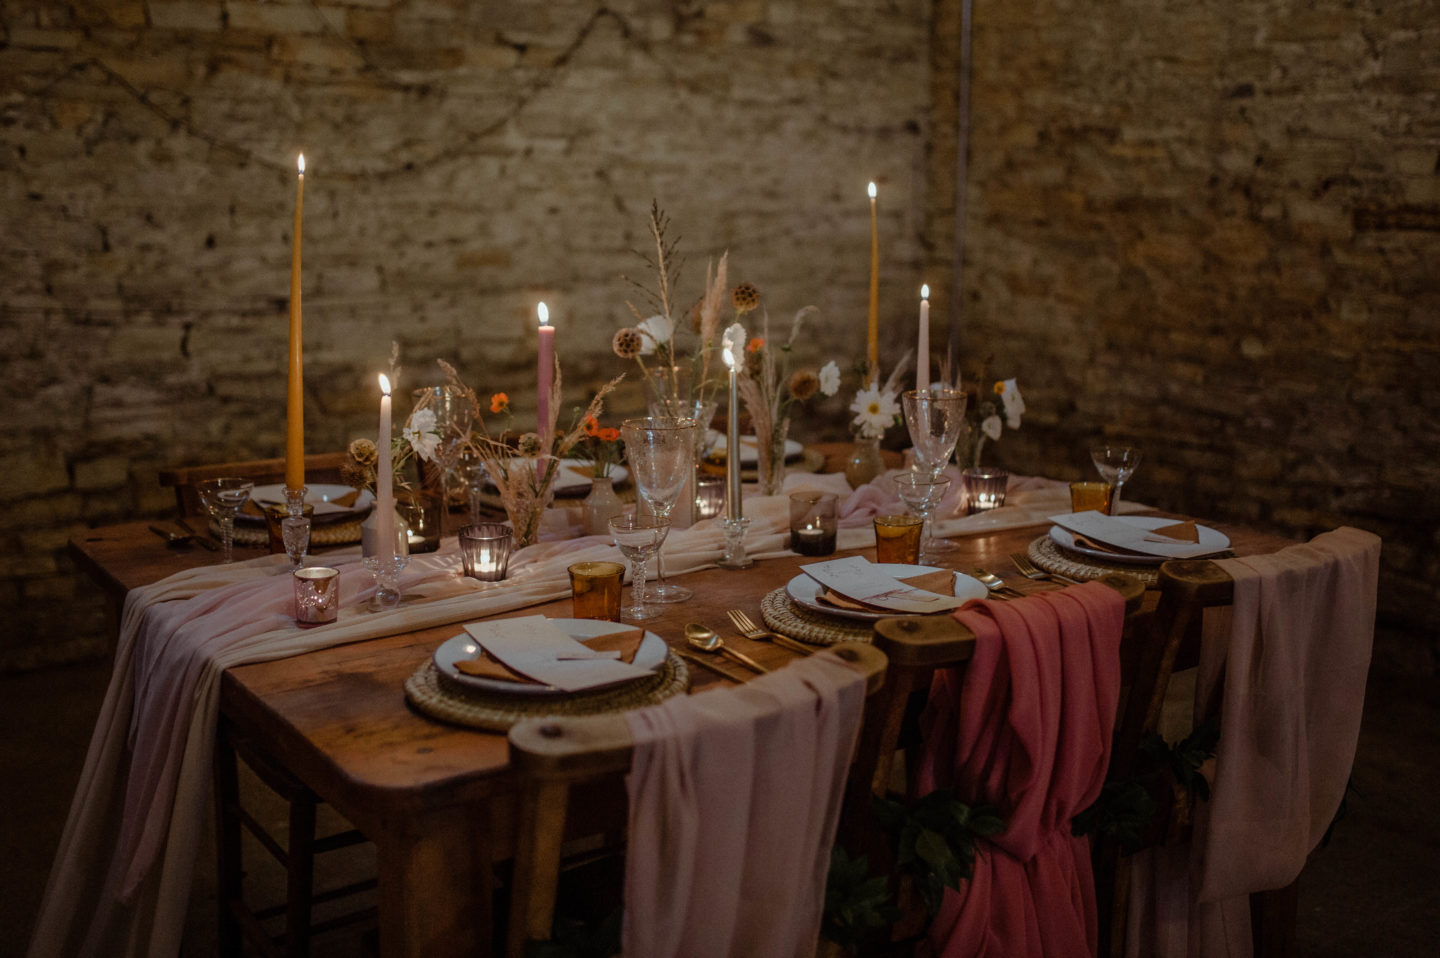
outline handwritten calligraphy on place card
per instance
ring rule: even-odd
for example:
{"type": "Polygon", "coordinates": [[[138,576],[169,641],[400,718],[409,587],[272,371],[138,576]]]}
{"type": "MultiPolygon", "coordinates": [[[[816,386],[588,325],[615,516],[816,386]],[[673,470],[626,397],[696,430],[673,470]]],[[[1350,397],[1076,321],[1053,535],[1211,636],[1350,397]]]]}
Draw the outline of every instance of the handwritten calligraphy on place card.
{"type": "Polygon", "coordinates": [[[650,672],[591,649],[568,635],[543,615],[467,623],[464,629],[485,652],[513,671],[565,691],[576,691],[646,677],[650,672]]]}
{"type": "Polygon", "coordinates": [[[801,571],[833,592],[871,606],[907,614],[924,614],[940,612],[960,607],[966,601],[916,588],[878,570],[875,565],[862,557],[854,556],[802,566],[801,571]]]}

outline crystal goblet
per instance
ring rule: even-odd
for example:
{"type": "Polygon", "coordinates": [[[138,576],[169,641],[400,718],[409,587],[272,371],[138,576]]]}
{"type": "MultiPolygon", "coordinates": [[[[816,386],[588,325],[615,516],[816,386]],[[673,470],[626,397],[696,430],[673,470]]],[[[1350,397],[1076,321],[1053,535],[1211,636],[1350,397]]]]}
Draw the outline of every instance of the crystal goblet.
{"type": "Polygon", "coordinates": [[[950,550],[937,549],[937,540],[933,538],[931,517],[952,484],[948,476],[932,477],[919,471],[898,475],[895,480],[900,498],[909,510],[923,521],[919,560],[921,564],[928,564],[937,552],[950,550]]]}
{"type": "Polygon", "coordinates": [[[1142,451],[1135,446],[1123,445],[1098,444],[1091,447],[1090,453],[1093,462],[1103,479],[1113,486],[1113,493],[1111,498],[1110,515],[1118,514],[1118,507],[1124,483],[1133,475],[1142,458],[1142,451]]]}
{"type": "Polygon", "coordinates": [[[654,617],[660,613],[646,606],[646,564],[651,556],[657,554],[669,530],[669,520],[661,517],[626,514],[611,518],[608,525],[615,544],[626,558],[630,560],[632,576],[631,607],[624,612],[629,619],[638,620],[654,617]]]}
{"type": "MultiPolygon", "coordinates": [[[[640,498],[649,512],[658,518],[668,520],[694,464],[698,424],[692,418],[648,417],[623,421],[621,429],[630,471],[640,498]]],[[[665,583],[663,557],[657,560],[657,581],[652,599],[663,603],[684,601],[693,595],[692,589],[665,583]]]]}
{"type": "Polygon", "coordinates": [[[965,427],[966,394],[961,390],[939,388],[924,390],[909,390],[902,395],[902,405],[907,428],[914,450],[917,468],[935,478],[943,471],[953,454],[957,441],[965,427]]]}
{"type": "Polygon", "coordinates": [[[249,498],[254,485],[253,481],[237,477],[224,477],[201,481],[196,487],[203,505],[219,525],[222,536],[222,562],[227,563],[233,562],[234,519],[243,505],[249,498]]]}

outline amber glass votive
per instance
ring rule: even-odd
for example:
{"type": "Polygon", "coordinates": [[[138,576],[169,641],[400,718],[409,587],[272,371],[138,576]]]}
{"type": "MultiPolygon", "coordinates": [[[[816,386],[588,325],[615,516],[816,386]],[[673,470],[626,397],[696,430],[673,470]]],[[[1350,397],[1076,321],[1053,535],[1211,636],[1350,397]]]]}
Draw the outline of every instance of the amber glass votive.
{"type": "Polygon", "coordinates": [[[506,577],[512,546],[512,533],[509,527],[500,523],[484,523],[463,527],[459,534],[463,568],[466,576],[482,581],[500,581],[506,577]]]}
{"type": "Polygon", "coordinates": [[[572,587],[573,617],[621,622],[621,591],[625,567],[620,563],[604,561],[588,561],[574,564],[568,567],[572,587]]]}
{"type": "Polygon", "coordinates": [[[838,498],[835,494],[807,491],[789,494],[790,526],[789,547],[791,551],[803,556],[826,556],[836,551],[838,498]]]}
{"type": "Polygon", "coordinates": [[[920,517],[907,515],[876,516],[873,521],[876,537],[876,563],[918,564],[920,547],[924,522],[920,517]]]}
{"type": "Polygon", "coordinates": [[[1107,515],[1111,514],[1113,487],[1108,483],[1097,481],[1070,482],[1072,512],[1097,511],[1107,515]]]}
{"type": "Polygon", "coordinates": [[[293,576],[297,622],[304,625],[314,625],[335,622],[338,616],[339,596],[339,571],[333,568],[323,567],[308,567],[294,571],[293,576]]]}

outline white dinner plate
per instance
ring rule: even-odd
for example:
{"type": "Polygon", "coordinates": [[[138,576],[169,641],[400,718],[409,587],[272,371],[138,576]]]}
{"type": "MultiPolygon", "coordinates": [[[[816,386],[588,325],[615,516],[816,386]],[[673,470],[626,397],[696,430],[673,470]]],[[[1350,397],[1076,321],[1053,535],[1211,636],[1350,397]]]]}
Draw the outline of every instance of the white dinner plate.
{"type": "MultiPolygon", "coordinates": [[[[454,664],[458,661],[475,658],[481,648],[466,632],[445,641],[434,653],[435,666],[444,674],[460,683],[483,691],[532,696],[549,696],[568,694],[553,686],[512,682],[468,675],[459,671],[454,664]]],[[[560,630],[581,642],[606,634],[628,630],[630,626],[605,620],[575,619],[550,619],[560,630]]],[[[653,632],[646,631],[634,659],[634,666],[652,671],[659,668],[667,657],[667,644],[653,632]]],[[[607,686],[597,686],[584,692],[638,680],[629,679],[607,686]]]]}
{"type": "MultiPolygon", "coordinates": [[[[369,513],[374,503],[374,494],[369,490],[361,490],[353,505],[349,506],[338,505],[332,501],[353,494],[356,490],[352,487],[341,484],[307,484],[305,502],[314,507],[313,518],[317,521],[332,521],[342,518],[351,518],[369,513]]],[[[251,500],[263,509],[268,505],[285,505],[284,485],[279,484],[255,486],[251,493],[251,500]]],[[[236,519],[256,523],[264,522],[263,517],[242,513],[236,519]]]]}
{"type": "MultiPolygon", "coordinates": [[[[554,479],[554,491],[557,496],[569,497],[587,495],[593,487],[590,473],[590,463],[582,459],[568,458],[561,460],[554,479]]],[[[615,464],[611,466],[610,476],[614,485],[619,485],[628,478],[628,471],[621,465],[615,464]]],[[[487,487],[493,490],[494,485],[487,483],[487,487]]]]}
{"type": "MultiPolygon", "coordinates": [[[[1066,550],[1089,557],[1115,563],[1144,566],[1158,566],[1170,559],[1161,556],[1127,555],[1098,549],[1076,542],[1071,531],[1057,525],[1050,528],[1049,535],[1053,542],[1066,550]]],[[[1200,545],[1212,552],[1220,552],[1230,547],[1230,541],[1224,534],[1212,528],[1197,523],[1196,527],[1200,545]]],[[[1176,524],[1177,520],[1170,518],[1131,516],[1114,517],[1122,522],[1149,530],[1176,524]]]]}
{"type": "MultiPolygon", "coordinates": [[[[818,598],[824,589],[816,580],[801,572],[786,584],[786,595],[799,606],[821,614],[863,621],[875,621],[904,614],[892,611],[876,612],[842,609],[821,603],[818,598]]],[[[875,564],[875,568],[883,574],[901,579],[944,570],[938,567],[897,564],[875,564]]],[[[967,600],[986,597],[989,593],[985,586],[973,577],[956,572],[956,598],[967,600]]]]}
{"type": "MultiPolygon", "coordinates": [[[[758,443],[754,435],[740,437],[741,454],[740,459],[742,467],[755,467],[758,462],[758,443]]],[[[804,450],[803,445],[798,441],[787,439],[785,443],[785,460],[789,462],[801,456],[804,450]]],[[[711,436],[714,440],[709,447],[711,453],[718,454],[724,453],[727,447],[727,438],[724,434],[711,430],[711,436]]]]}

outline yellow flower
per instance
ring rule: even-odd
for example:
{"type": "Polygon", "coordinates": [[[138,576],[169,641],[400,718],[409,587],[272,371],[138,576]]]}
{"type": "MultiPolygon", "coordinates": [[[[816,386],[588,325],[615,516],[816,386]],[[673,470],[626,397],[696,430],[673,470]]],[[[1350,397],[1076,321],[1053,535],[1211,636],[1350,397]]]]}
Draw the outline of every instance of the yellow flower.
{"type": "Polygon", "coordinates": [[[1005,385],[1004,381],[995,381],[993,388],[993,392],[998,395],[1002,395],[1005,391],[1005,385]]]}

